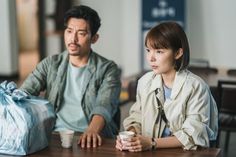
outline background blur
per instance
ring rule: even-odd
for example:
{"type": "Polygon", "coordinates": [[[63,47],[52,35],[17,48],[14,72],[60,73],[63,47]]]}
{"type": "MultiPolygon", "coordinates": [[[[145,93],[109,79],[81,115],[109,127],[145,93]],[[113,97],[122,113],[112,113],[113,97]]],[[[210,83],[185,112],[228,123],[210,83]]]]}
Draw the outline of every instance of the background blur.
{"type": "MultiPolygon", "coordinates": [[[[0,76],[9,76],[18,74],[22,63],[20,60],[22,53],[24,57],[35,54],[32,61],[36,64],[38,61],[46,56],[59,53],[64,49],[62,23],[59,18],[63,16],[63,11],[67,10],[71,5],[82,4],[88,5],[98,11],[102,20],[102,25],[99,33],[101,38],[93,47],[95,51],[104,56],[115,61],[122,69],[124,78],[142,71],[143,66],[141,65],[143,60],[142,52],[142,34],[141,29],[142,1],[140,0],[65,0],[0,0],[0,18],[1,22],[0,29],[1,38],[0,39],[0,76]],[[39,51],[40,47],[42,51],[39,51]]],[[[191,58],[205,59],[209,61],[211,66],[215,66],[218,68],[236,68],[235,60],[236,56],[235,52],[236,20],[234,20],[236,16],[236,11],[234,7],[236,5],[236,1],[232,0],[186,0],[185,9],[185,29],[189,39],[191,51],[191,58]]]]}
{"type": "MultiPolygon", "coordinates": [[[[73,5],[81,4],[90,6],[98,12],[101,18],[102,25],[99,31],[100,38],[93,48],[96,52],[116,62],[122,70],[122,77],[123,87],[127,86],[126,80],[135,75],[148,68],[145,64],[145,59],[143,49],[143,39],[145,36],[142,30],[142,7],[144,2],[156,0],[0,0],[0,71],[0,81],[5,80],[16,80],[19,85],[35,67],[38,62],[47,56],[60,53],[64,50],[63,31],[63,16],[65,11],[73,5]]],[[[236,24],[236,0],[182,0],[185,2],[184,9],[184,27],[189,40],[191,52],[191,59],[207,60],[211,67],[215,67],[218,69],[236,69],[236,64],[235,60],[236,56],[235,50],[236,24]]],[[[157,0],[162,3],[164,8],[168,8],[167,0],[157,0]]],[[[230,146],[236,144],[236,136],[234,132],[232,140],[230,146]]],[[[231,147],[228,156],[235,156],[236,152],[231,147]]],[[[130,106],[125,106],[127,112],[130,106]]],[[[161,3],[156,3],[157,6],[161,3]]]]}

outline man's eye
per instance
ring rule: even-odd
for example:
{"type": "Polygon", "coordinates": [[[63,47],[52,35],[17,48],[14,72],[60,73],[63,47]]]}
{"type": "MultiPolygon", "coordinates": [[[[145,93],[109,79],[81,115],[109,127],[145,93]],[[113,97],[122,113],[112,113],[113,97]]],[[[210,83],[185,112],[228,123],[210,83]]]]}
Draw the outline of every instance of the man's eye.
{"type": "Polygon", "coordinates": [[[85,36],[87,34],[82,32],[77,34],[81,35],[79,36],[85,36]]]}
{"type": "Polygon", "coordinates": [[[67,33],[71,33],[72,31],[68,29],[66,31],[67,33]]]}

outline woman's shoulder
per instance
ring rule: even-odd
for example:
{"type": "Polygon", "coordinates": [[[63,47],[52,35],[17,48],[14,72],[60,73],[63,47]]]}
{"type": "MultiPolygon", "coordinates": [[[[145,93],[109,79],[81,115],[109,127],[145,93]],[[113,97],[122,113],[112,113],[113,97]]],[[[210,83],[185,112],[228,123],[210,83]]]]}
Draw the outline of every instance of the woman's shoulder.
{"type": "Polygon", "coordinates": [[[155,84],[155,86],[159,86],[161,78],[160,75],[155,74],[153,71],[148,71],[143,75],[142,76],[138,81],[138,89],[141,90],[149,90],[150,87],[154,85],[152,84],[155,84]]]}
{"type": "Polygon", "coordinates": [[[138,80],[138,82],[143,82],[143,83],[147,82],[151,82],[149,81],[152,80],[155,76],[156,74],[152,71],[148,71],[144,73],[138,80]]]}
{"type": "Polygon", "coordinates": [[[205,89],[209,88],[207,84],[202,78],[195,74],[190,71],[187,70],[185,71],[187,75],[186,77],[186,81],[185,84],[193,86],[195,88],[200,88],[198,87],[203,88],[207,88],[205,89]]]}

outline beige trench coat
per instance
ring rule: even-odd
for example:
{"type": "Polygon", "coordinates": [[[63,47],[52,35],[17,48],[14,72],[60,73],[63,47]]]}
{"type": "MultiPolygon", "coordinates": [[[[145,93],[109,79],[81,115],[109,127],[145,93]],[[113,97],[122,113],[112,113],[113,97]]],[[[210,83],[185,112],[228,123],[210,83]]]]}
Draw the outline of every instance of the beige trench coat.
{"type": "Polygon", "coordinates": [[[130,115],[124,121],[124,128],[127,129],[132,126],[136,129],[137,133],[139,133],[145,136],[153,137],[157,137],[158,131],[162,133],[164,129],[164,125],[162,125],[160,129],[159,127],[157,119],[159,113],[157,99],[159,100],[158,102],[163,106],[165,113],[167,119],[169,124],[169,128],[171,132],[183,145],[183,149],[190,150],[195,150],[198,146],[205,147],[209,147],[210,140],[215,140],[217,136],[218,128],[218,113],[216,104],[210,92],[208,85],[200,78],[187,70],[183,70],[185,71],[177,72],[176,74],[170,98],[164,102],[164,96],[163,92],[162,79],[160,75],[155,75],[154,72],[149,72],[142,77],[138,82],[136,101],[130,110],[130,115]],[[157,91],[157,94],[154,92],[157,91]]]}

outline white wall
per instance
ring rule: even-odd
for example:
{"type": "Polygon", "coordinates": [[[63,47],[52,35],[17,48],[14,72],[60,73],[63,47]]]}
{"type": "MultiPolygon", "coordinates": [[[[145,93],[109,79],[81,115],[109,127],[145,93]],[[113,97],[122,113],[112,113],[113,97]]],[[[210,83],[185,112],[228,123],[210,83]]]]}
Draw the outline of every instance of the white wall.
{"type": "Polygon", "coordinates": [[[0,35],[1,33],[0,42],[0,76],[9,76],[14,75],[18,73],[18,38],[17,33],[16,10],[15,1],[10,0],[0,0],[0,7],[1,5],[0,14],[0,22],[1,20],[0,29],[0,35]]]}
{"type": "MultiPolygon", "coordinates": [[[[191,58],[205,58],[209,60],[211,65],[214,66],[226,68],[236,68],[236,62],[235,64],[236,55],[234,45],[235,45],[236,29],[236,8],[235,10],[236,0],[186,0],[186,32],[189,39],[191,51],[191,58]]],[[[140,60],[141,38],[141,26],[140,22],[141,18],[141,0],[80,0],[79,2],[82,4],[88,5],[98,11],[102,20],[102,24],[100,32],[100,41],[94,45],[94,49],[99,53],[116,62],[122,67],[124,76],[129,76],[139,71],[141,66],[140,60]]]]}
{"type": "MultiPolygon", "coordinates": [[[[187,24],[186,31],[189,38],[192,58],[205,58],[210,60],[210,64],[213,66],[228,68],[236,68],[235,60],[236,56],[234,45],[235,45],[236,29],[236,8],[235,10],[236,0],[186,0],[187,4],[186,13],[186,20],[187,24]]],[[[99,32],[100,38],[98,42],[93,47],[95,51],[104,56],[115,61],[123,70],[123,76],[129,76],[139,71],[141,66],[140,64],[141,34],[141,7],[140,0],[75,0],[75,2],[88,5],[97,10],[102,20],[102,25],[99,32]]],[[[18,70],[18,52],[15,10],[15,1],[1,0],[0,3],[0,19],[1,23],[0,28],[0,33],[2,37],[0,39],[0,75],[10,75],[16,73],[18,70]]]]}
{"type": "Polygon", "coordinates": [[[186,0],[187,4],[187,33],[189,38],[190,44],[192,51],[192,57],[199,58],[207,58],[212,66],[227,68],[236,68],[236,61],[235,63],[236,55],[235,43],[236,41],[236,11],[235,7],[236,5],[236,1],[234,0],[186,0]]]}
{"type": "Polygon", "coordinates": [[[124,77],[138,72],[140,68],[139,61],[140,63],[140,34],[139,29],[141,28],[140,19],[140,3],[136,0],[92,0],[80,0],[79,3],[90,6],[98,12],[101,18],[101,22],[102,24],[99,32],[100,38],[96,44],[92,46],[95,51],[109,59],[113,60],[122,68],[124,77]]]}

